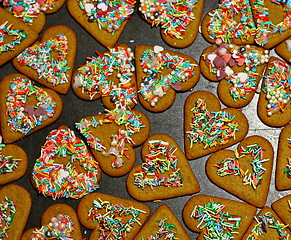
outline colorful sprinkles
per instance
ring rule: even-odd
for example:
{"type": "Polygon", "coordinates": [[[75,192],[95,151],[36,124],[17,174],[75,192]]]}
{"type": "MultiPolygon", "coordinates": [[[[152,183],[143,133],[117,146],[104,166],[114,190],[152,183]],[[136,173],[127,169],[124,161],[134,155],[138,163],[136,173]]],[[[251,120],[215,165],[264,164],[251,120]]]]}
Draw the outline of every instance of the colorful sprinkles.
{"type": "Polygon", "coordinates": [[[0,204],[0,238],[2,239],[6,238],[7,240],[9,237],[8,232],[13,221],[16,211],[16,206],[14,202],[6,197],[5,196],[5,200],[3,200],[0,204]]]}
{"type": "Polygon", "coordinates": [[[43,226],[39,229],[35,229],[34,228],[33,233],[30,237],[29,240],[41,240],[50,239],[69,240],[73,240],[71,233],[74,231],[73,222],[69,215],[63,214],[59,214],[56,216],[51,218],[49,223],[45,226],[43,226]]]}
{"type": "Polygon", "coordinates": [[[138,186],[139,188],[144,189],[148,187],[153,190],[156,186],[175,187],[179,187],[183,186],[183,181],[181,173],[178,167],[178,158],[174,154],[177,149],[175,146],[170,147],[169,143],[162,140],[150,140],[148,146],[149,154],[145,155],[145,161],[142,165],[142,169],[135,171],[134,176],[134,185],[138,186]]]}
{"type": "Polygon", "coordinates": [[[23,159],[18,159],[14,158],[11,156],[5,156],[2,151],[6,144],[0,143],[0,174],[10,173],[14,171],[18,168],[19,164],[19,162],[23,159]]]}
{"type": "Polygon", "coordinates": [[[74,131],[60,128],[62,129],[52,130],[47,137],[44,145],[41,150],[41,156],[37,159],[32,171],[32,178],[38,191],[45,196],[49,196],[54,199],[63,197],[64,198],[72,198],[76,199],[81,198],[85,195],[99,188],[98,179],[98,164],[89,152],[84,142],[75,136],[74,131]],[[70,158],[70,161],[66,164],[60,164],[55,162],[56,158],[66,158],[70,158]],[[76,161],[79,161],[79,165],[86,171],[84,172],[80,171],[77,167],[76,161]]]}
{"type": "Polygon", "coordinates": [[[265,149],[259,146],[256,142],[255,144],[250,145],[245,148],[241,146],[238,153],[237,149],[234,152],[236,157],[231,158],[227,158],[221,162],[214,165],[217,169],[217,175],[221,177],[229,175],[235,175],[241,177],[244,185],[249,185],[256,189],[262,182],[263,176],[266,170],[263,166],[263,163],[269,161],[269,159],[265,159],[264,156],[265,149]],[[251,156],[253,160],[249,163],[252,167],[253,172],[249,173],[249,170],[244,171],[240,166],[240,159],[246,156],[251,156]]]}
{"type": "Polygon", "coordinates": [[[195,18],[193,11],[196,4],[199,0],[178,0],[174,1],[170,0],[150,0],[152,1],[145,0],[141,0],[139,10],[143,15],[144,19],[148,19],[152,22],[152,26],[156,26],[160,25],[163,30],[164,30],[164,34],[173,38],[179,39],[183,39],[183,36],[189,25],[195,18]]]}
{"type": "Polygon", "coordinates": [[[227,144],[230,139],[235,138],[235,133],[240,130],[238,128],[238,123],[234,120],[236,116],[231,116],[231,114],[226,111],[210,112],[207,108],[206,103],[204,99],[198,99],[191,110],[192,114],[193,112],[192,122],[190,125],[190,130],[186,131],[186,135],[190,142],[190,149],[196,143],[201,143],[204,145],[204,149],[222,145],[227,144]]]}
{"type": "Polygon", "coordinates": [[[118,203],[113,204],[109,201],[98,198],[98,199],[93,201],[93,206],[89,210],[87,219],[91,219],[93,221],[99,221],[99,230],[100,234],[99,239],[126,239],[127,235],[136,224],[141,225],[139,216],[146,213],[145,211],[131,207],[133,206],[128,207],[118,203]]]}
{"type": "Polygon", "coordinates": [[[278,112],[284,112],[284,109],[290,101],[290,94],[288,94],[288,90],[291,84],[291,71],[290,67],[287,63],[280,60],[276,60],[269,63],[268,72],[264,76],[265,83],[262,90],[266,95],[266,99],[268,100],[267,109],[267,116],[271,116],[278,112]]]}
{"type": "Polygon", "coordinates": [[[207,29],[209,34],[210,39],[221,39],[225,43],[230,43],[236,39],[240,39],[243,41],[247,41],[250,37],[255,35],[256,31],[256,26],[253,18],[251,6],[248,0],[223,0],[219,5],[211,14],[209,12],[210,20],[207,25],[207,29]],[[238,14],[240,20],[238,23],[237,19],[238,14]]]}
{"type": "Polygon", "coordinates": [[[68,42],[67,38],[64,34],[60,34],[53,38],[50,39],[45,42],[28,47],[17,56],[17,60],[20,66],[27,66],[37,71],[38,77],[44,79],[48,82],[55,86],[61,84],[67,83],[69,81],[67,77],[66,73],[70,68],[66,59],[68,50],[68,42]],[[58,54],[57,59],[54,59],[52,53],[56,52],[58,54]]]}
{"type": "Polygon", "coordinates": [[[22,30],[13,29],[13,24],[8,24],[8,21],[6,21],[6,22],[0,25],[0,55],[4,52],[12,51],[12,53],[15,49],[16,45],[20,45],[23,40],[27,37],[27,34],[22,30]],[[9,42],[6,42],[5,40],[5,36],[10,36],[14,38],[9,42]]]}
{"type": "Polygon", "coordinates": [[[152,235],[146,238],[142,237],[141,240],[155,240],[164,239],[173,240],[177,240],[179,239],[176,234],[177,234],[176,230],[177,228],[175,225],[166,223],[168,219],[166,218],[159,220],[156,221],[158,226],[158,229],[155,235],[152,235]]]}
{"type": "Polygon", "coordinates": [[[142,53],[142,57],[140,59],[140,64],[146,77],[143,77],[142,82],[140,86],[139,93],[143,96],[144,100],[149,102],[152,107],[154,107],[160,98],[164,96],[171,87],[176,90],[180,90],[181,88],[180,84],[192,78],[195,73],[195,68],[198,65],[191,63],[188,59],[175,55],[171,55],[168,53],[163,53],[163,48],[155,45],[154,49],[147,49],[142,53]],[[166,69],[171,69],[171,72],[165,75],[160,75],[166,69]]]}
{"type": "Polygon", "coordinates": [[[99,29],[103,29],[113,34],[120,28],[124,21],[130,18],[134,11],[135,0],[116,1],[116,0],[99,1],[91,0],[77,0],[80,8],[83,12],[88,18],[88,22],[97,22],[99,29]]]}
{"type": "Polygon", "coordinates": [[[203,205],[196,205],[193,210],[190,216],[198,221],[199,223],[196,228],[202,229],[206,228],[204,235],[204,239],[227,240],[233,239],[235,234],[237,234],[237,230],[239,229],[242,218],[241,216],[229,214],[226,210],[226,205],[219,203],[213,202],[215,201],[210,200],[207,204],[203,205]]]}
{"type": "MultiPolygon", "coordinates": [[[[284,171],[284,174],[288,175],[287,176],[287,178],[291,179],[291,157],[287,157],[287,162],[286,167],[284,171]]],[[[288,147],[291,148],[291,138],[287,138],[288,143],[289,143],[288,147]]]]}
{"type": "Polygon", "coordinates": [[[279,236],[279,240],[288,240],[290,236],[286,230],[284,229],[288,227],[288,225],[284,225],[281,221],[274,216],[272,212],[266,212],[265,214],[257,217],[255,217],[255,219],[257,223],[254,227],[251,232],[247,238],[247,240],[255,240],[257,239],[268,232],[268,228],[276,230],[279,236]]]}
{"type": "Polygon", "coordinates": [[[275,33],[279,33],[281,34],[286,30],[291,28],[291,0],[271,0],[274,4],[281,5],[282,5],[284,13],[283,21],[277,24],[275,24],[269,20],[269,14],[268,9],[265,5],[265,0],[256,0],[254,4],[254,9],[256,13],[255,17],[256,17],[257,30],[256,37],[256,42],[261,45],[264,45],[268,43],[268,40],[271,34],[275,33]]]}
{"type": "Polygon", "coordinates": [[[269,60],[269,50],[261,50],[255,47],[249,45],[243,46],[239,46],[232,44],[227,44],[220,42],[222,41],[217,40],[216,43],[218,47],[212,52],[208,52],[203,55],[204,59],[210,66],[209,66],[211,73],[215,75],[218,80],[226,79],[231,85],[229,89],[232,97],[234,101],[241,99],[246,99],[246,96],[250,93],[256,91],[257,87],[257,80],[258,76],[257,67],[268,62],[269,60]],[[244,70],[237,72],[233,72],[232,68],[236,63],[239,67],[244,66],[244,70]]]}
{"type": "Polygon", "coordinates": [[[34,128],[38,126],[42,125],[42,122],[51,117],[53,117],[56,112],[56,103],[52,97],[46,92],[43,89],[36,86],[33,86],[31,81],[27,79],[17,77],[10,82],[8,94],[6,96],[6,114],[9,118],[8,121],[8,125],[12,130],[23,134],[27,134],[34,128]],[[30,97],[34,96],[38,102],[36,106],[30,105],[27,106],[26,103],[30,97]]]}

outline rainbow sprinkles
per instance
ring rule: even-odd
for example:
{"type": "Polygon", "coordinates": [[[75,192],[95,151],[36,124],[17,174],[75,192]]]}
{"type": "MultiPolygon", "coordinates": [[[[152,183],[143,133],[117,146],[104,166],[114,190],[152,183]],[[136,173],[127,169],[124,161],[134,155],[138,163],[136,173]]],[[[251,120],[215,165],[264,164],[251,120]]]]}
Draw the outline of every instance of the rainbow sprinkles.
{"type": "Polygon", "coordinates": [[[10,228],[10,227],[13,222],[14,217],[16,212],[16,206],[14,202],[6,197],[5,196],[5,200],[3,200],[0,204],[0,223],[1,227],[0,232],[0,238],[2,239],[7,238],[8,240],[9,236],[8,232],[10,228]]]}

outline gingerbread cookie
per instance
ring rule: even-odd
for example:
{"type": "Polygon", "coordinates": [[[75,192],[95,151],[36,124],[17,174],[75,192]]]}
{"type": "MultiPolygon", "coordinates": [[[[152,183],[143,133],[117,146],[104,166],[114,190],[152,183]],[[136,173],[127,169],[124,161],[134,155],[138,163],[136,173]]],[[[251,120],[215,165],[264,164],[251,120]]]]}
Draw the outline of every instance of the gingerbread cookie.
{"type": "Polygon", "coordinates": [[[284,127],[281,131],[279,139],[277,155],[276,172],[275,185],[277,190],[287,190],[291,189],[291,136],[291,125],[290,123],[284,127]]]}
{"type": "Polygon", "coordinates": [[[209,79],[211,81],[220,81],[218,87],[218,95],[222,103],[230,107],[240,108],[246,106],[252,99],[256,91],[263,74],[264,70],[269,59],[269,51],[254,45],[250,45],[240,46],[232,44],[226,44],[216,39],[216,45],[206,48],[203,52],[200,58],[200,63],[201,71],[205,78],[209,79]]]}
{"type": "Polygon", "coordinates": [[[291,63],[291,37],[290,37],[284,41],[278,45],[277,45],[275,49],[276,53],[280,56],[286,61],[289,63],[291,63]]]}
{"type": "Polygon", "coordinates": [[[62,7],[65,2],[65,0],[52,0],[48,1],[44,0],[32,0],[20,1],[14,0],[6,1],[4,0],[4,5],[7,11],[13,15],[15,17],[19,19],[31,27],[37,32],[41,32],[44,27],[46,20],[45,14],[49,14],[53,13],[57,11],[62,7]]]}
{"type": "Polygon", "coordinates": [[[45,210],[41,218],[41,228],[35,228],[29,229],[23,233],[20,240],[32,240],[36,239],[40,240],[51,239],[67,239],[82,240],[82,235],[77,215],[74,209],[68,205],[59,203],[61,204],[56,204],[52,205],[45,210]]]}
{"type": "Polygon", "coordinates": [[[160,112],[169,108],[175,100],[176,92],[184,92],[189,90],[195,86],[199,80],[200,74],[200,69],[195,59],[192,58],[184,54],[168,50],[164,50],[164,48],[159,46],[153,46],[140,45],[135,48],[137,82],[140,102],[147,110],[154,112],[160,112]]]}
{"type": "Polygon", "coordinates": [[[290,9],[291,5],[289,1],[281,0],[249,0],[252,6],[253,14],[256,24],[257,28],[257,32],[255,38],[255,42],[267,49],[272,48],[283,41],[290,36],[291,32],[291,14],[290,9]]]}
{"type": "Polygon", "coordinates": [[[284,61],[274,57],[271,57],[267,66],[267,69],[265,73],[263,78],[262,89],[258,102],[258,108],[257,106],[258,115],[262,122],[272,127],[281,127],[289,123],[291,119],[291,113],[290,96],[290,92],[289,83],[291,74],[290,65],[284,61]]]}
{"type": "Polygon", "coordinates": [[[266,239],[289,239],[291,235],[290,231],[287,229],[287,225],[283,224],[282,221],[277,215],[270,207],[266,206],[256,215],[256,216],[252,223],[244,235],[241,239],[244,240],[266,239]]]}
{"type": "Polygon", "coordinates": [[[186,100],[184,107],[184,134],[185,154],[188,160],[201,157],[230,146],[242,140],[246,135],[248,131],[248,120],[242,112],[236,109],[232,108],[221,109],[220,101],[218,99],[214,94],[206,91],[196,91],[189,95],[186,100]]]}
{"type": "Polygon", "coordinates": [[[208,159],[205,166],[207,175],[213,183],[225,190],[245,201],[257,207],[262,207],[265,205],[267,198],[271,179],[274,153],[271,143],[265,138],[258,136],[250,136],[243,140],[235,151],[227,150],[221,150],[211,155],[208,159]]]}
{"type": "Polygon", "coordinates": [[[59,129],[52,130],[46,139],[46,141],[42,147],[40,156],[36,161],[32,170],[31,176],[33,185],[37,190],[45,196],[49,196],[54,199],[59,198],[71,198],[76,199],[81,198],[85,195],[99,188],[99,183],[101,176],[101,172],[97,162],[92,156],[85,144],[80,138],[76,137],[74,132],[67,127],[63,125],[58,128],[59,129]]]}
{"type": "Polygon", "coordinates": [[[129,240],[134,238],[134,237],[139,231],[146,220],[150,213],[151,209],[147,206],[138,202],[105,194],[99,193],[92,193],[84,197],[80,202],[79,201],[77,212],[80,223],[89,229],[94,229],[90,235],[89,240],[101,238],[105,239],[108,237],[115,239],[120,239],[129,240]]]}
{"type": "Polygon", "coordinates": [[[7,13],[4,9],[0,8],[0,66],[7,62],[19,54],[23,50],[30,45],[37,39],[38,35],[34,30],[25,24],[21,21],[7,13]]]}
{"type": "Polygon", "coordinates": [[[127,174],[133,167],[136,159],[136,155],[133,148],[140,145],[147,140],[150,130],[150,124],[148,118],[144,113],[134,110],[126,110],[117,108],[113,110],[107,110],[107,113],[82,118],[76,123],[76,127],[85,138],[87,143],[90,147],[93,155],[100,165],[102,171],[111,176],[121,176],[127,174]]]}
{"type": "Polygon", "coordinates": [[[272,208],[283,222],[287,225],[288,225],[288,227],[291,231],[291,196],[290,194],[283,197],[272,203],[271,208],[272,206],[272,208]]]}
{"type": "Polygon", "coordinates": [[[38,42],[22,51],[12,62],[15,68],[32,79],[57,92],[62,94],[66,94],[70,87],[71,78],[73,70],[76,52],[77,40],[75,33],[68,27],[64,25],[57,25],[47,29],[43,34],[40,42],[38,42]]]}
{"type": "Polygon", "coordinates": [[[140,201],[150,201],[175,197],[196,193],[200,191],[200,186],[183,152],[174,139],[165,134],[156,134],[149,137],[143,146],[141,155],[144,162],[140,165],[133,168],[129,174],[126,182],[128,193],[134,198],[140,201]]]}
{"type": "Polygon", "coordinates": [[[184,228],[170,208],[165,204],[160,205],[156,210],[136,236],[133,240],[150,239],[178,239],[189,240],[191,239],[188,235],[184,228]]]}
{"type": "Polygon", "coordinates": [[[35,132],[57,120],[61,113],[63,106],[62,101],[58,94],[52,90],[38,87],[33,84],[26,76],[19,74],[10,74],[3,78],[0,83],[1,92],[0,93],[0,119],[2,136],[5,143],[11,143],[16,141],[35,132]]]}
{"type": "Polygon", "coordinates": [[[224,43],[229,44],[231,43],[240,45],[243,44],[253,44],[254,42],[256,31],[256,26],[253,17],[251,6],[248,0],[220,0],[219,6],[215,9],[210,11],[203,19],[201,25],[201,31],[203,36],[208,42],[213,43],[218,39],[224,43]]]}
{"type": "Polygon", "coordinates": [[[0,234],[0,238],[3,239],[15,240],[19,240],[25,227],[30,211],[32,203],[31,197],[28,191],[22,187],[12,184],[4,187],[0,190],[0,215],[1,221],[0,234]]]}
{"type": "Polygon", "coordinates": [[[28,165],[28,161],[26,153],[22,148],[16,145],[12,144],[7,144],[0,143],[0,185],[4,185],[5,184],[16,180],[22,177],[23,177],[27,170],[28,165]]]}
{"type": "Polygon", "coordinates": [[[152,26],[161,26],[161,36],[164,41],[169,45],[176,48],[184,48],[190,46],[195,40],[198,33],[199,24],[202,16],[204,4],[204,0],[189,0],[191,1],[181,0],[176,1],[168,0],[163,1],[155,0],[151,1],[141,0],[139,6],[139,12],[142,18],[152,26]]]}
{"type": "Polygon", "coordinates": [[[99,42],[106,47],[113,47],[117,42],[128,22],[130,18],[134,11],[135,4],[136,0],[122,1],[95,1],[87,0],[83,1],[79,0],[70,0],[67,4],[68,10],[74,19],[83,27],[99,42]]]}
{"type": "Polygon", "coordinates": [[[133,61],[133,53],[127,44],[121,44],[111,48],[103,54],[100,54],[96,57],[87,58],[86,64],[80,66],[74,74],[72,81],[72,88],[77,96],[85,100],[94,100],[102,97],[102,101],[106,108],[110,109],[119,108],[128,108],[132,109],[136,104],[137,100],[136,93],[136,84],[135,69],[133,61]]]}
{"type": "Polygon", "coordinates": [[[229,239],[240,240],[243,235],[251,223],[252,219],[256,212],[256,208],[248,204],[236,201],[212,196],[208,195],[196,195],[189,199],[185,205],[183,211],[183,219],[187,227],[193,231],[200,233],[197,239],[199,240],[206,239],[229,239]]]}

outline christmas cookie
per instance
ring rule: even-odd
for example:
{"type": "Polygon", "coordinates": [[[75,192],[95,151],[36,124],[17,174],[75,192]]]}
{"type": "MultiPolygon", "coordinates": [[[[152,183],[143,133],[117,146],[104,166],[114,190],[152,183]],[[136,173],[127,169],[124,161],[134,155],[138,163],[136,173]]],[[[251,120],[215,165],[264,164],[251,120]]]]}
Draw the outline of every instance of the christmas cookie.
{"type": "Polygon", "coordinates": [[[135,105],[137,101],[136,92],[136,84],[135,69],[133,59],[133,53],[127,44],[121,44],[111,48],[103,54],[98,53],[98,57],[93,57],[87,58],[86,64],[79,66],[72,80],[72,88],[77,96],[85,100],[94,100],[101,97],[102,101],[106,108],[110,109],[119,108],[128,108],[132,109],[135,105]]]}
{"type": "Polygon", "coordinates": [[[134,198],[140,201],[150,201],[175,197],[196,193],[200,191],[200,186],[182,150],[175,141],[170,136],[163,134],[156,134],[149,137],[143,146],[141,155],[144,162],[141,164],[133,168],[129,174],[126,183],[129,194],[134,198]]]}
{"type": "Polygon", "coordinates": [[[291,231],[291,194],[290,194],[283,197],[272,203],[272,208],[283,222],[287,225],[288,225],[288,227],[291,231]]]}
{"type": "Polygon", "coordinates": [[[256,208],[248,204],[236,201],[212,196],[208,195],[196,195],[189,199],[185,205],[183,211],[183,219],[187,227],[193,231],[200,233],[197,239],[199,240],[206,239],[229,239],[240,240],[243,235],[252,221],[252,219],[256,212],[256,208]]]}
{"type": "Polygon", "coordinates": [[[201,157],[230,146],[242,140],[246,135],[248,131],[248,120],[242,112],[234,108],[221,109],[220,102],[216,96],[209,92],[205,91],[196,91],[189,95],[186,100],[184,107],[184,134],[185,154],[188,159],[193,159],[201,157]]]}
{"type": "Polygon", "coordinates": [[[74,209],[68,205],[59,203],[52,205],[45,210],[41,218],[41,228],[35,228],[29,229],[23,233],[20,240],[32,240],[36,239],[40,240],[53,239],[67,239],[82,240],[82,235],[77,215],[74,209]]]}
{"type": "Polygon", "coordinates": [[[286,0],[249,0],[252,6],[253,14],[256,24],[257,28],[257,32],[255,38],[256,43],[262,46],[267,49],[272,48],[283,41],[290,36],[291,32],[291,14],[290,10],[291,4],[289,0],[285,1],[286,0]]]}
{"type": "Polygon", "coordinates": [[[16,18],[12,16],[8,13],[4,9],[0,8],[0,66],[7,62],[19,54],[24,49],[29,46],[37,39],[38,35],[34,30],[16,18]]]}
{"type": "Polygon", "coordinates": [[[215,9],[210,11],[204,18],[201,24],[201,30],[202,34],[207,41],[213,43],[218,39],[223,42],[228,44],[231,43],[240,45],[243,44],[253,44],[254,42],[256,31],[256,26],[253,17],[251,6],[248,0],[220,0],[219,6],[215,9]]]}
{"type": "Polygon", "coordinates": [[[89,240],[98,239],[98,238],[103,239],[109,238],[131,240],[137,234],[146,220],[150,213],[150,208],[144,204],[134,201],[100,193],[92,193],[84,197],[80,202],[79,201],[77,212],[80,223],[89,229],[94,229],[90,235],[89,240]]]}
{"type": "Polygon", "coordinates": [[[37,32],[41,32],[44,27],[46,20],[45,14],[49,14],[53,13],[57,11],[62,7],[65,2],[65,0],[30,0],[22,1],[14,0],[6,1],[4,0],[4,5],[7,11],[13,15],[15,17],[19,19],[31,27],[37,32]]]}
{"type": "Polygon", "coordinates": [[[33,185],[37,190],[45,196],[49,196],[54,199],[59,198],[71,198],[76,199],[81,198],[85,195],[99,188],[99,183],[101,176],[101,172],[98,164],[91,154],[82,140],[76,136],[74,132],[65,126],[61,125],[58,129],[52,130],[46,138],[46,141],[42,147],[40,156],[36,161],[32,170],[31,176],[33,185]]]}
{"type": "Polygon", "coordinates": [[[240,46],[232,44],[226,44],[216,39],[216,45],[206,48],[201,55],[200,62],[201,71],[204,76],[211,81],[220,81],[218,87],[218,95],[222,103],[230,107],[240,108],[245,106],[252,100],[262,76],[267,63],[269,59],[269,51],[254,45],[250,45],[240,46]]]}
{"type": "Polygon", "coordinates": [[[152,0],[154,1],[141,0],[139,6],[139,12],[142,18],[152,26],[161,26],[161,35],[164,41],[169,45],[176,48],[184,48],[190,46],[194,41],[198,33],[199,24],[202,16],[204,4],[204,0],[192,0],[188,1],[184,0],[179,0],[175,1],[169,0],[152,0]]]}
{"type": "Polygon", "coordinates": [[[263,137],[257,136],[250,136],[243,140],[235,151],[227,150],[221,150],[211,155],[206,162],[206,171],[207,175],[213,183],[243,200],[257,207],[262,207],[265,205],[268,195],[271,178],[274,152],[271,143],[263,137]]]}
{"type": "Polygon", "coordinates": [[[159,46],[153,46],[140,45],[135,48],[136,68],[137,81],[140,103],[148,110],[154,112],[160,112],[165,110],[171,106],[175,100],[176,92],[184,92],[189,90],[195,86],[199,80],[200,74],[200,69],[195,59],[192,58],[184,54],[172,51],[166,50],[159,46]]]}
{"type": "Polygon", "coordinates": [[[5,184],[16,180],[22,177],[26,173],[28,165],[28,161],[26,153],[22,148],[16,145],[12,144],[6,144],[0,143],[0,185],[4,185],[5,184]]]}
{"type": "Polygon", "coordinates": [[[117,42],[128,22],[130,18],[134,11],[135,4],[136,0],[120,1],[107,1],[77,0],[70,0],[67,4],[68,10],[74,19],[83,27],[99,42],[106,47],[113,47],[117,42]]]}
{"type": "Polygon", "coordinates": [[[277,190],[287,190],[291,189],[291,125],[290,123],[284,127],[281,131],[279,139],[277,155],[276,172],[275,185],[277,190]]]}
{"type": "Polygon", "coordinates": [[[264,74],[262,86],[262,90],[259,97],[257,111],[258,111],[258,115],[262,122],[272,127],[280,127],[285,125],[289,123],[291,119],[291,113],[290,96],[290,92],[289,83],[291,78],[291,74],[290,65],[284,61],[274,57],[271,57],[267,66],[267,70],[264,74]]]}
{"type": "Polygon", "coordinates": [[[90,116],[82,118],[76,123],[76,127],[85,138],[86,142],[90,146],[93,155],[100,165],[102,171],[111,176],[121,176],[127,174],[133,167],[136,159],[136,155],[133,148],[140,145],[147,140],[150,130],[150,124],[148,119],[144,113],[138,111],[119,109],[117,108],[113,110],[107,110],[107,113],[90,116]]]}
{"type": "Polygon", "coordinates": [[[191,239],[188,235],[184,228],[170,208],[167,205],[163,204],[161,206],[156,209],[156,210],[133,240],[150,239],[178,239],[189,240],[191,239]]]}
{"type": "Polygon", "coordinates": [[[290,63],[291,63],[291,37],[290,37],[284,41],[278,45],[277,45],[275,49],[276,53],[280,56],[286,61],[290,63]]]}
{"type": "Polygon", "coordinates": [[[287,227],[277,215],[270,207],[266,206],[255,216],[255,217],[252,223],[244,235],[241,239],[244,240],[266,239],[286,239],[286,240],[290,238],[291,234],[287,227]]]}
{"type": "Polygon", "coordinates": [[[28,191],[22,187],[12,184],[4,187],[0,190],[0,220],[1,218],[0,237],[2,239],[19,240],[25,227],[30,211],[32,203],[31,197],[28,191]]]}
{"type": "Polygon", "coordinates": [[[0,120],[3,139],[5,143],[11,143],[16,141],[35,132],[57,120],[61,113],[63,108],[62,101],[58,94],[52,90],[35,86],[32,81],[25,76],[20,74],[10,74],[3,78],[0,83],[1,92],[0,93],[0,120]]]}
{"type": "Polygon", "coordinates": [[[57,92],[65,95],[69,89],[75,60],[77,40],[75,33],[68,27],[63,25],[56,25],[45,30],[40,41],[22,51],[12,62],[15,68],[32,79],[57,92]]]}

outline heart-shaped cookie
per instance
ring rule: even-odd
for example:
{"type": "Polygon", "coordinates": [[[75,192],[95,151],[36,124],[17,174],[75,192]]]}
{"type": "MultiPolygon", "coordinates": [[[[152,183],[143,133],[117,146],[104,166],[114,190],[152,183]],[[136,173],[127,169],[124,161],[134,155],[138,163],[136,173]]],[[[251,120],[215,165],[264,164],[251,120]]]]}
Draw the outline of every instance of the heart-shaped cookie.
{"type": "Polygon", "coordinates": [[[279,43],[283,41],[290,36],[291,32],[291,18],[290,5],[289,1],[273,0],[250,0],[250,4],[252,5],[253,14],[256,24],[258,30],[255,37],[255,42],[267,49],[273,48],[275,46],[279,43]]]}
{"type": "Polygon", "coordinates": [[[19,54],[23,50],[30,45],[37,39],[38,35],[33,29],[29,27],[21,21],[7,13],[4,9],[0,8],[0,66],[7,62],[19,54]]]}
{"type": "Polygon", "coordinates": [[[164,50],[164,48],[159,46],[153,46],[140,45],[135,48],[136,68],[137,81],[140,103],[148,110],[154,112],[160,112],[165,110],[171,106],[175,100],[176,92],[181,92],[188,91],[196,85],[200,77],[200,69],[195,59],[184,54],[168,50],[164,50]]]}
{"type": "Polygon", "coordinates": [[[85,138],[87,143],[90,147],[93,155],[100,165],[102,171],[111,176],[121,176],[127,174],[133,167],[136,159],[136,155],[133,148],[140,145],[147,140],[150,130],[150,124],[148,119],[144,113],[132,110],[115,109],[104,114],[100,114],[98,115],[85,117],[81,119],[76,123],[76,127],[85,138]]]}
{"type": "Polygon", "coordinates": [[[83,1],[77,0],[72,0],[67,3],[68,10],[74,19],[83,27],[99,42],[106,47],[113,47],[117,42],[128,22],[130,18],[134,11],[135,4],[136,0],[122,1],[95,1],[87,0],[83,1]]]}
{"type": "Polygon", "coordinates": [[[7,239],[16,240],[20,239],[22,233],[25,227],[30,211],[32,203],[31,197],[28,191],[22,187],[12,184],[4,187],[0,189],[0,217],[1,221],[0,232],[0,239],[7,239]]]}
{"type": "Polygon", "coordinates": [[[218,197],[207,195],[198,195],[191,197],[185,205],[183,211],[183,219],[187,227],[193,231],[200,233],[197,239],[199,240],[208,239],[229,239],[240,240],[243,235],[252,221],[252,219],[256,212],[256,208],[248,204],[236,201],[218,197]]]}
{"type": "Polygon", "coordinates": [[[164,41],[169,45],[176,48],[184,48],[190,46],[195,40],[198,33],[199,25],[202,15],[203,11],[200,10],[204,8],[204,0],[189,0],[191,1],[181,0],[176,1],[170,0],[152,0],[154,1],[141,0],[139,6],[139,12],[142,18],[152,26],[161,26],[161,35],[164,41]]]}
{"type": "Polygon", "coordinates": [[[184,136],[185,154],[188,160],[201,157],[230,146],[242,140],[246,135],[248,131],[248,120],[242,112],[236,109],[232,108],[221,109],[220,101],[218,99],[214,94],[206,91],[196,91],[189,95],[186,100],[184,107],[184,136]]]}
{"type": "Polygon", "coordinates": [[[102,101],[106,108],[110,109],[119,108],[128,108],[132,109],[136,104],[137,100],[136,93],[136,84],[135,69],[133,61],[133,53],[127,44],[121,44],[109,49],[110,50],[103,54],[98,53],[98,57],[93,57],[87,58],[86,64],[80,66],[74,74],[72,81],[72,88],[77,96],[85,100],[94,100],[102,97],[102,101]]]}
{"type": "Polygon", "coordinates": [[[46,240],[47,238],[52,239],[67,239],[82,240],[82,234],[79,223],[77,215],[75,211],[71,206],[64,204],[59,203],[52,205],[45,210],[41,218],[41,222],[42,228],[34,228],[26,230],[21,236],[21,240],[40,239],[46,240]]]}
{"type": "Polygon", "coordinates": [[[205,77],[211,81],[220,81],[218,87],[218,95],[221,101],[226,105],[230,107],[240,108],[245,106],[252,100],[262,76],[267,63],[269,59],[269,51],[257,46],[253,45],[237,46],[239,45],[220,43],[205,49],[200,58],[200,62],[201,72],[205,77]]]}
{"type": "Polygon", "coordinates": [[[38,42],[22,51],[12,62],[15,68],[32,79],[57,92],[65,95],[69,90],[74,64],[76,52],[77,40],[75,33],[68,27],[64,25],[57,25],[47,29],[43,34],[40,42],[38,42]]]}
{"type": "Polygon", "coordinates": [[[52,130],[46,138],[46,141],[42,147],[40,156],[36,161],[32,170],[31,176],[34,187],[45,196],[49,196],[54,199],[59,198],[71,198],[76,199],[81,198],[85,195],[99,188],[99,183],[101,176],[101,172],[97,162],[92,156],[85,144],[80,138],[76,137],[74,132],[62,124],[58,129],[52,130]]]}
{"type": "Polygon", "coordinates": [[[291,194],[290,194],[283,197],[272,203],[271,207],[285,224],[289,226],[288,227],[291,231],[291,194]]]}
{"type": "Polygon", "coordinates": [[[22,148],[16,145],[12,144],[0,144],[0,185],[4,185],[5,184],[16,180],[22,177],[26,172],[28,165],[28,161],[26,153],[22,148]]]}
{"type": "Polygon", "coordinates": [[[244,240],[266,239],[290,239],[291,235],[290,231],[287,229],[287,225],[283,224],[281,219],[278,216],[270,207],[266,206],[255,216],[255,217],[252,223],[249,227],[244,235],[241,239],[244,240]]]}
{"type": "Polygon", "coordinates": [[[136,234],[137,234],[149,215],[151,210],[148,206],[138,202],[101,193],[92,193],[84,197],[80,202],[79,201],[77,212],[80,223],[89,229],[94,229],[89,238],[91,240],[100,238],[103,239],[121,239],[128,240],[133,239],[136,234]]]}
{"type": "Polygon", "coordinates": [[[284,126],[290,122],[291,116],[290,91],[289,83],[291,78],[291,74],[290,65],[284,61],[275,57],[271,57],[267,66],[267,68],[264,74],[262,86],[262,90],[259,97],[257,108],[258,115],[262,122],[269,126],[276,127],[280,127],[284,126]]]}
{"type": "Polygon", "coordinates": [[[205,166],[207,175],[212,182],[227,191],[247,202],[257,207],[262,207],[265,205],[268,195],[271,178],[274,152],[271,143],[263,137],[257,136],[250,136],[243,140],[235,151],[227,150],[221,150],[211,155],[208,159],[205,166]]]}
{"type": "Polygon", "coordinates": [[[3,139],[5,143],[11,143],[31,134],[36,131],[56,121],[61,114],[63,106],[62,101],[58,94],[52,90],[38,87],[33,84],[26,76],[19,74],[10,74],[3,78],[0,84],[1,93],[0,94],[0,120],[3,139]]]}
{"type": "Polygon", "coordinates": [[[184,228],[170,208],[165,204],[161,204],[163,205],[159,206],[136,236],[133,240],[148,239],[178,239],[189,240],[191,239],[188,235],[184,228]]]}
{"type": "Polygon", "coordinates": [[[228,44],[231,43],[240,45],[243,44],[253,44],[256,32],[256,26],[253,17],[251,6],[248,0],[220,0],[219,6],[215,9],[210,11],[204,18],[201,24],[201,28],[202,34],[207,41],[214,43],[218,39],[223,42],[228,44]]]}
{"type": "Polygon", "coordinates": [[[276,189],[279,190],[287,190],[291,189],[291,125],[290,123],[284,127],[281,131],[278,144],[277,158],[276,169],[275,181],[276,189]]]}
{"type": "Polygon", "coordinates": [[[175,197],[196,193],[200,191],[200,186],[182,150],[173,138],[165,134],[156,134],[149,137],[143,146],[141,155],[142,157],[143,163],[133,168],[129,174],[126,183],[127,189],[130,195],[137,200],[142,201],[150,201],[175,197]]]}
{"type": "Polygon", "coordinates": [[[66,0],[49,0],[51,1],[43,0],[32,0],[20,1],[14,0],[12,1],[4,1],[3,5],[5,6],[6,10],[12,14],[15,17],[19,19],[26,24],[32,27],[35,31],[39,33],[43,28],[46,22],[46,19],[45,14],[49,14],[53,13],[57,11],[64,5],[65,1],[66,0]]]}

